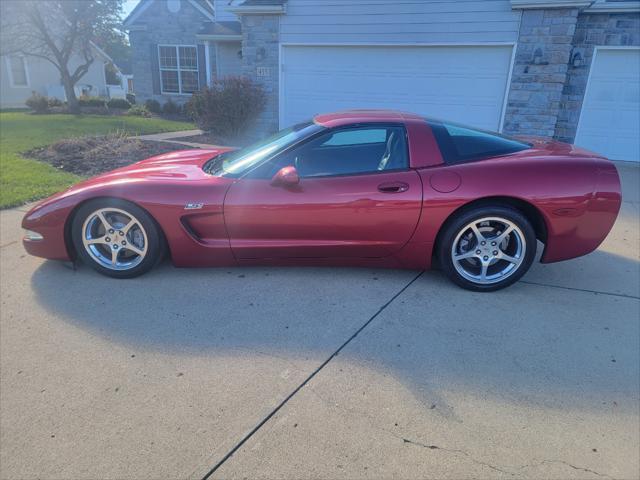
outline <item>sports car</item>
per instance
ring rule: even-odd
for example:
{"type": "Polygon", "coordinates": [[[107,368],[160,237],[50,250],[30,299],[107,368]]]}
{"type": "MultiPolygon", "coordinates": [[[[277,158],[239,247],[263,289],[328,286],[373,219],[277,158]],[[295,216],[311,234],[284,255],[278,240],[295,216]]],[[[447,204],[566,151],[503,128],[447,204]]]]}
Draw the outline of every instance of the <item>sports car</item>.
{"type": "Polygon", "coordinates": [[[491,291],[506,287],[522,277],[535,259],[538,241],[545,245],[540,262],[549,263],[581,256],[597,248],[613,226],[621,204],[620,182],[615,166],[604,157],[568,144],[537,138],[514,138],[413,114],[388,111],[360,110],[321,115],[286,129],[261,142],[243,149],[220,148],[182,151],[159,155],[87,180],[41,202],[24,216],[24,246],[30,254],[51,259],[80,261],[111,277],[128,278],[147,272],[167,254],[177,267],[208,267],[240,265],[333,265],[428,269],[435,263],[455,283],[470,290],[491,291]]]}

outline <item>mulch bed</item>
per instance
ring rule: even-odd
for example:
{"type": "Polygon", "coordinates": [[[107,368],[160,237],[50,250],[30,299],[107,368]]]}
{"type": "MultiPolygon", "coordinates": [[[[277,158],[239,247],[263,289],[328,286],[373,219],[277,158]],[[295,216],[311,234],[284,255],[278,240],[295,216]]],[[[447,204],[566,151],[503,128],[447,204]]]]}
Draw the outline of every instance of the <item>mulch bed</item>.
{"type": "Polygon", "coordinates": [[[46,147],[37,148],[24,153],[25,156],[48,163],[61,170],[83,176],[92,176],[124,166],[157,155],[173,151],[193,148],[183,145],[165,142],[147,141],[129,137],[122,134],[111,134],[104,136],[91,136],[68,139],[60,141],[46,147]]]}

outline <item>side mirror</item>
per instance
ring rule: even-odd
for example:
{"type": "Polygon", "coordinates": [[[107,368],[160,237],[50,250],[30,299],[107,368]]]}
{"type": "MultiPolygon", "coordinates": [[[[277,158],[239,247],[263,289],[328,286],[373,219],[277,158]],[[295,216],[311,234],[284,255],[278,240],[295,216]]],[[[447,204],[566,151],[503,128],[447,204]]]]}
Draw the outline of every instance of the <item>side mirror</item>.
{"type": "Polygon", "coordinates": [[[300,183],[300,178],[296,169],[294,166],[286,166],[279,170],[273,177],[271,183],[274,186],[294,186],[300,183]]]}

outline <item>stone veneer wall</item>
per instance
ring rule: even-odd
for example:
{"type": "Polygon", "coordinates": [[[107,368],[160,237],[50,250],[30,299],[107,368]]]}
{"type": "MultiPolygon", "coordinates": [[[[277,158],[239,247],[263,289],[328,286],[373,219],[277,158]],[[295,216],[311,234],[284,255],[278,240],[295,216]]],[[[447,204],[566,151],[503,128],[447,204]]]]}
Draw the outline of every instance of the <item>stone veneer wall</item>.
{"type": "Polygon", "coordinates": [[[261,137],[274,132],[278,130],[279,120],[279,15],[250,15],[246,14],[241,16],[242,30],[243,34],[242,47],[243,56],[242,63],[242,75],[262,86],[266,95],[266,103],[264,109],[255,122],[252,129],[251,136],[261,137]]]}
{"type": "Polygon", "coordinates": [[[640,13],[600,13],[594,14],[586,13],[579,15],[573,42],[575,52],[579,52],[583,58],[582,66],[575,67],[569,65],[567,77],[562,93],[560,110],[555,135],[557,139],[571,143],[575,139],[578,121],[586,89],[587,81],[593,58],[595,46],[617,46],[640,45],[640,13]]]}
{"type": "Polygon", "coordinates": [[[504,132],[510,134],[526,134],[553,137],[560,108],[562,92],[566,79],[569,59],[572,48],[572,41],[575,31],[578,13],[578,9],[541,9],[523,11],[504,124],[504,132]],[[538,64],[533,61],[538,52],[538,64]]]}
{"type": "MultiPolygon", "coordinates": [[[[188,45],[196,45],[200,43],[195,36],[207,19],[188,2],[182,1],[179,13],[173,13],[168,10],[166,2],[157,2],[151,7],[154,12],[142,15],[141,21],[136,22],[136,26],[146,26],[146,29],[132,29],[129,34],[130,41],[132,48],[132,66],[136,99],[139,104],[150,98],[158,100],[163,105],[169,98],[178,103],[184,103],[191,97],[187,95],[154,94],[152,74],[154,70],[151,54],[152,45],[164,44],[173,45],[179,44],[188,45]]],[[[212,47],[211,52],[212,56],[211,63],[215,66],[214,51],[212,47]]],[[[199,65],[199,69],[205,69],[205,65],[199,65]]]]}

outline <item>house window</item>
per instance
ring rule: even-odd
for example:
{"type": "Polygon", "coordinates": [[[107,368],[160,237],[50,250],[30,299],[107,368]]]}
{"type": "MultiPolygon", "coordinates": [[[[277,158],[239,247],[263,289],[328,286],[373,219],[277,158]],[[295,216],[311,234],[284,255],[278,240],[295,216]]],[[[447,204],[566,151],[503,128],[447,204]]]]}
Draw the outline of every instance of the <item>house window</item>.
{"type": "Polygon", "coordinates": [[[8,69],[10,76],[10,80],[11,86],[16,87],[28,87],[29,85],[26,60],[24,56],[8,56],[7,59],[8,69]]]}
{"type": "Polygon", "coordinates": [[[197,46],[185,46],[159,45],[159,63],[161,86],[162,93],[179,94],[191,94],[199,89],[199,77],[197,51],[197,46]]]}

